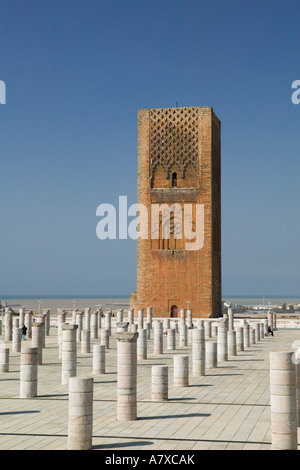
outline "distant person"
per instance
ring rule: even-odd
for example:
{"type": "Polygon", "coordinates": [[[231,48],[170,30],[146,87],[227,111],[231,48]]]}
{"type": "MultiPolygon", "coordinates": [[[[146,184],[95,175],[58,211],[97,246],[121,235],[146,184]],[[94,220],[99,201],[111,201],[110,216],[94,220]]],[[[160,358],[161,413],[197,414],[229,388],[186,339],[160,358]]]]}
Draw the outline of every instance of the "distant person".
{"type": "Polygon", "coordinates": [[[273,332],[270,326],[268,326],[268,333],[272,335],[273,336],[274,336],[273,332]]]}
{"type": "Polygon", "coordinates": [[[22,338],[25,342],[26,341],[27,327],[24,325],[23,324],[22,331],[22,338]]]}

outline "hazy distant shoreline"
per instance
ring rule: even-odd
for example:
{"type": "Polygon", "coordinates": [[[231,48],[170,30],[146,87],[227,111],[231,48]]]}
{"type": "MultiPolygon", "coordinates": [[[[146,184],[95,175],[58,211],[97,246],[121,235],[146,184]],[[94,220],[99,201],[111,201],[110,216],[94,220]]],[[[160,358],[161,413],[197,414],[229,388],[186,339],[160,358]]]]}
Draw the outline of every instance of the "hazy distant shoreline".
{"type": "MultiPolygon", "coordinates": [[[[20,308],[22,307],[31,309],[35,311],[42,310],[44,308],[54,309],[61,308],[68,309],[79,308],[83,309],[88,307],[94,310],[101,306],[104,309],[110,309],[114,310],[123,309],[127,310],[130,306],[130,300],[129,296],[58,296],[26,296],[17,295],[13,296],[0,296],[0,299],[4,300],[7,304],[13,308],[20,308]]],[[[290,304],[300,304],[300,297],[294,296],[223,296],[224,301],[240,305],[281,305],[285,303],[290,304]]]]}
{"type": "Polygon", "coordinates": [[[100,307],[104,309],[111,308],[112,310],[125,309],[129,309],[130,302],[129,298],[115,297],[82,297],[78,298],[74,297],[42,297],[44,296],[36,297],[21,297],[17,296],[8,298],[1,297],[7,304],[13,308],[19,308],[23,307],[26,309],[31,309],[35,311],[41,310],[48,308],[54,311],[58,308],[69,309],[76,309],[91,308],[93,311],[100,307]]]}
{"type": "Polygon", "coordinates": [[[282,306],[284,303],[291,304],[300,304],[300,296],[267,296],[263,297],[263,296],[258,297],[254,296],[230,296],[226,297],[224,296],[222,301],[233,303],[231,304],[246,305],[265,305],[265,306],[269,304],[274,305],[278,305],[282,306]]]}

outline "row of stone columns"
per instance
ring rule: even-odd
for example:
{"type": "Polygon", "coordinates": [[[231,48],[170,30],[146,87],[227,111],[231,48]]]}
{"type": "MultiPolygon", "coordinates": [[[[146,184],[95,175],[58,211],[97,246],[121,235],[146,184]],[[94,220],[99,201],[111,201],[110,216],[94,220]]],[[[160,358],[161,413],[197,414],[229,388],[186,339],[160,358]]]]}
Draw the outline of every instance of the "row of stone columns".
{"type": "MultiPolygon", "coordinates": [[[[84,312],[73,311],[73,316],[72,323],[78,325],[77,336],[77,341],[81,341],[81,330],[90,330],[90,335],[91,339],[98,339],[98,329],[101,328],[101,316],[98,311],[91,313],[90,308],[86,308],[84,312]]],[[[24,323],[27,327],[27,337],[31,339],[31,332],[33,316],[32,311],[26,311],[24,314],[24,309],[20,309],[19,322],[20,328],[24,323]]],[[[13,313],[8,307],[5,312],[5,321],[6,341],[11,341],[12,337],[12,319],[13,313]]],[[[193,327],[192,310],[188,308],[187,315],[185,319],[185,309],[180,309],[180,323],[186,324],[187,331],[193,327]]],[[[209,321],[204,321],[205,333],[205,337],[217,336],[217,326],[209,321]]],[[[272,329],[276,329],[276,315],[272,312],[268,312],[268,319],[262,320],[265,324],[264,334],[267,334],[267,328],[270,324],[272,329]]],[[[232,309],[228,309],[228,314],[224,314],[223,319],[226,321],[226,329],[233,330],[233,316],[232,309]]],[[[50,322],[50,311],[46,310],[42,315],[45,325],[45,335],[49,334],[50,322]]],[[[111,335],[111,321],[112,311],[105,313],[105,329],[109,329],[109,335],[111,335]]],[[[143,329],[144,314],[144,310],[138,310],[138,329],[143,329]]],[[[152,327],[152,307],[147,307],[147,323],[150,323],[150,330],[152,327]]],[[[128,310],[128,320],[129,324],[134,323],[134,310],[128,310]]],[[[170,319],[164,319],[164,333],[170,328],[170,319]]],[[[117,313],[117,322],[123,321],[123,312],[122,310],[117,313]]],[[[187,343],[189,338],[185,339],[184,327],[182,330],[182,343],[187,343]]],[[[66,315],[66,311],[62,312],[66,315]]],[[[36,321],[39,321],[38,316],[36,321]]]]}
{"type": "MultiPolygon", "coordinates": [[[[125,332],[117,332],[117,420],[134,421],[137,417],[137,402],[136,398],[137,390],[137,348],[138,335],[141,333],[145,334],[148,330],[142,329],[139,333],[125,332]]],[[[92,444],[92,422],[93,418],[92,414],[93,398],[93,379],[88,379],[73,377],[69,379],[69,410],[68,433],[68,449],[73,450],[86,450],[91,448],[92,444]]],[[[163,365],[152,366],[152,400],[168,400],[168,367],[163,365]]],[[[174,356],[174,386],[183,387],[188,385],[188,356],[180,355],[174,356]]],[[[195,344],[197,339],[202,343],[204,338],[204,330],[195,330],[195,344]]],[[[97,350],[100,355],[100,347],[103,356],[105,347],[97,344],[97,350]]],[[[198,370],[199,355],[195,354],[196,368],[198,370]]],[[[98,366],[93,365],[93,370],[99,370],[98,366]]],[[[68,328],[64,331],[74,331],[68,328]]],[[[196,347],[197,353],[200,348],[196,347]]]]}
{"type": "MultiPolygon", "coordinates": [[[[89,309],[85,309],[85,312],[73,312],[72,324],[77,324],[78,328],[76,338],[77,342],[82,341],[82,332],[86,330],[91,332],[89,333],[90,339],[97,339],[99,330],[100,328],[100,337],[107,347],[109,343],[106,338],[107,334],[103,332],[108,330],[108,336],[111,336],[112,326],[112,312],[106,312],[102,321],[102,325],[98,312],[89,313],[89,309]]],[[[125,323],[131,327],[132,325],[131,331],[145,328],[146,325],[148,328],[152,326],[152,311],[151,308],[146,319],[148,323],[144,326],[143,319],[143,310],[139,311],[138,325],[134,324],[134,310],[128,310],[128,323],[124,322],[123,314],[123,310],[117,312],[117,325],[125,323]]],[[[59,319],[58,324],[61,322],[59,319]]]]}
{"type": "MultiPolygon", "coordinates": [[[[76,378],[76,343],[78,339],[77,332],[79,325],[70,325],[62,322],[61,328],[62,336],[62,383],[69,383],[69,423],[68,448],[90,448],[91,444],[92,396],[92,378],[86,382],[82,379],[76,378]]],[[[147,359],[147,338],[148,328],[144,330],[144,323],[140,320],[138,334],[134,332],[122,331],[117,332],[117,365],[118,369],[117,392],[117,418],[121,420],[133,420],[137,417],[136,398],[137,358],[147,359]]],[[[233,330],[230,326],[230,317],[218,321],[217,341],[205,341],[206,331],[202,321],[198,323],[198,328],[189,327],[192,333],[192,366],[194,375],[205,375],[205,365],[210,364],[215,367],[218,360],[223,361],[228,359],[228,354],[236,354],[238,347],[244,347],[244,333],[247,328],[237,328],[233,330]]],[[[20,396],[26,398],[36,396],[37,378],[37,365],[41,363],[39,357],[42,341],[41,342],[42,323],[35,323],[32,330],[32,343],[37,347],[27,348],[21,356],[21,367],[20,396]]],[[[152,366],[152,400],[168,400],[168,366],[152,366]]],[[[174,386],[183,387],[188,386],[189,380],[189,357],[184,355],[175,355],[174,360],[174,386]]],[[[95,346],[93,352],[93,372],[98,373],[105,373],[105,344],[95,346]]],[[[163,322],[155,320],[154,325],[154,353],[161,354],[163,350],[163,322]]],[[[182,338],[180,344],[186,346],[186,337],[185,310],[180,316],[179,333],[182,338]]],[[[166,328],[170,349],[175,348],[175,329],[171,328],[166,323],[166,328]]],[[[105,324],[106,339],[109,335],[111,325],[109,315],[105,324]]],[[[91,330],[82,329],[80,337],[81,342],[85,344],[85,334],[91,330]]],[[[122,325],[118,322],[118,328],[128,329],[128,324],[122,325]]],[[[260,341],[260,331],[253,340],[260,341]]],[[[188,310],[189,325],[192,318],[188,310]]],[[[91,325],[85,322],[85,327],[91,325]]],[[[253,329],[254,335],[257,330],[253,329]]]]}
{"type": "Polygon", "coordinates": [[[21,328],[25,325],[27,328],[27,338],[30,339],[32,338],[32,327],[35,323],[39,323],[43,324],[43,344],[45,340],[44,337],[49,335],[50,327],[50,311],[46,310],[43,314],[38,314],[34,317],[32,311],[28,311],[24,312],[24,309],[20,309],[19,316],[15,316],[10,308],[6,308],[5,313],[5,325],[4,323],[5,331],[5,341],[8,342],[13,340],[14,330],[18,328],[21,328]]]}
{"type": "MultiPolygon", "coordinates": [[[[205,367],[210,368],[217,367],[218,361],[228,360],[228,354],[237,354],[237,349],[236,336],[240,337],[239,350],[243,350],[243,328],[239,328],[237,336],[237,331],[227,329],[229,323],[220,319],[218,331],[218,343],[214,341],[205,341],[205,330],[201,322],[197,329],[192,329],[192,368],[194,376],[205,375],[205,367]],[[228,337],[231,345],[228,351],[228,337]]],[[[136,359],[146,359],[147,355],[144,349],[147,340],[146,335],[146,329],[138,330],[140,337],[134,333],[117,333],[118,347],[118,358],[120,353],[122,357],[118,363],[118,371],[120,370],[120,383],[125,383],[128,388],[127,392],[123,392],[125,387],[118,387],[118,403],[120,403],[120,412],[118,412],[118,419],[129,419],[129,416],[136,416],[131,410],[135,394],[134,392],[136,377],[136,359]],[[125,412],[126,402],[128,406],[127,416],[125,412]],[[130,386],[130,375],[133,381],[130,386]],[[126,348],[130,348],[130,356],[126,348]],[[123,399],[125,395],[128,395],[127,399],[123,399]],[[132,363],[123,362],[132,360],[132,363]],[[124,344],[128,341],[128,345],[124,344]]],[[[174,358],[174,386],[187,386],[189,381],[189,356],[177,355],[174,358]]],[[[166,383],[167,369],[165,368],[157,368],[152,371],[152,379],[153,399],[157,400],[159,396],[163,396],[166,400],[167,392],[167,387],[166,383]]],[[[163,327],[163,323],[158,320],[154,320],[154,354],[162,354],[163,327]]],[[[168,348],[172,349],[174,346],[175,329],[167,329],[168,348]]],[[[180,326],[183,326],[183,318],[180,326]]]]}
{"type": "MultiPolygon", "coordinates": [[[[7,308],[5,323],[5,341],[13,341],[12,350],[15,352],[21,352],[20,371],[20,398],[31,398],[37,395],[37,366],[42,364],[42,351],[45,346],[45,335],[49,333],[50,321],[50,315],[48,310],[42,315],[37,315],[35,320],[32,324],[32,312],[25,312],[21,309],[19,318],[14,317],[11,310],[7,308]],[[27,325],[27,338],[31,338],[31,347],[27,347],[21,348],[22,329],[18,327],[20,323],[27,325]]],[[[76,334],[78,330],[78,325],[69,324],[65,323],[66,312],[60,311],[58,318],[58,339],[62,361],[62,383],[67,384],[70,378],[76,376],[77,351],[77,346],[76,341],[80,340],[76,334]]],[[[100,345],[100,351],[97,355],[97,347],[95,345],[93,370],[97,373],[105,373],[105,348],[107,344],[104,346],[100,345]]],[[[4,372],[8,372],[9,366],[9,348],[2,346],[0,349],[0,371],[4,372]]],[[[82,352],[90,352],[90,330],[81,330],[80,338],[81,342],[82,352]]],[[[89,309],[86,310],[85,326],[89,326],[91,318],[89,318],[89,309]]],[[[81,329],[82,317],[77,316],[77,320],[81,329]]]]}
{"type": "MultiPolygon", "coordinates": [[[[242,328],[237,327],[237,337],[242,340],[236,344],[236,331],[226,329],[226,321],[220,319],[219,326],[218,342],[216,346],[209,342],[205,346],[205,331],[203,327],[203,321],[199,322],[198,329],[192,329],[193,337],[193,352],[195,358],[193,361],[194,369],[204,367],[206,361],[208,368],[214,367],[216,363],[228,360],[228,354],[235,355],[237,351],[243,350],[243,336],[241,332],[242,328]],[[202,349],[197,352],[198,342],[202,349]],[[196,337],[201,332],[201,340],[196,337]],[[205,349],[207,349],[207,357],[205,360],[205,349]],[[198,366],[195,365],[198,361],[198,366]]],[[[72,376],[76,375],[76,341],[78,337],[75,338],[72,332],[78,329],[78,325],[72,325],[61,323],[59,331],[64,329],[64,342],[62,364],[62,375],[72,376]],[[65,371],[74,371],[68,373],[65,371]]],[[[163,354],[163,336],[162,321],[156,320],[154,324],[154,354],[163,354]]],[[[37,348],[38,352],[38,364],[42,364],[42,324],[37,323],[33,325],[33,331],[32,346],[37,348]]],[[[147,359],[147,330],[139,330],[138,351],[138,359],[147,359]]],[[[82,352],[90,352],[90,335],[88,330],[82,330],[83,334],[81,348],[82,352]]],[[[175,349],[175,329],[168,329],[168,349],[175,349]]],[[[109,330],[104,328],[101,332],[105,339],[101,342],[107,350],[109,347],[109,330]]],[[[127,330],[128,323],[117,324],[127,330]]],[[[185,331],[183,322],[181,322],[180,329],[185,331]]],[[[69,378],[63,378],[61,382],[66,383],[69,378]]],[[[180,344],[186,346],[186,340],[180,344]]]]}
{"type": "MultiPolygon", "coordinates": [[[[37,363],[42,365],[42,351],[45,346],[45,326],[42,317],[36,321],[36,322],[32,324],[31,331],[31,346],[37,349],[37,363]]],[[[22,338],[22,329],[16,326],[12,330],[12,335],[11,339],[12,343],[12,352],[21,352],[22,338]]],[[[1,367],[2,371],[8,371],[9,355],[9,348],[6,348],[4,344],[0,351],[0,355],[1,367]],[[2,354],[2,350],[5,351],[2,354]],[[5,363],[3,362],[5,359],[5,363]]],[[[9,341],[7,338],[11,335],[7,335],[5,341],[9,341]]],[[[17,326],[18,324],[17,319],[14,319],[17,326]]]]}
{"type": "MultiPolygon", "coordinates": [[[[21,349],[20,374],[20,398],[31,398],[37,396],[37,366],[42,364],[41,349],[41,335],[42,329],[40,323],[33,326],[32,347],[27,346],[21,349]]],[[[68,384],[70,378],[76,376],[77,353],[76,336],[77,325],[63,324],[62,357],[62,384],[68,384]]],[[[93,373],[105,373],[105,346],[101,345],[95,345],[94,350],[93,373]]],[[[8,372],[9,356],[9,348],[2,347],[0,350],[0,372],[8,372]]]]}
{"type": "MultiPolygon", "coordinates": [[[[297,448],[297,424],[295,382],[295,365],[291,365],[291,353],[271,353],[270,360],[271,372],[270,376],[271,386],[272,434],[272,448],[280,449],[297,448]]],[[[129,332],[117,332],[117,368],[118,372],[117,387],[117,420],[133,420],[137,418],[136,397],[137,369],[137,344],[138,334],[129,332]]],[[[69,381],[69,420],[68,449],[87,449],[91,447],[92,431],[92,389],[93,379],[76,379],[69,381]],[[80,409],[80,420],[78,410],[74,413],[77,405],[80,409]]],[[[168,399],[168,366],[152,366],[152,397],[153,401],[168,399]]],[[[193,330],[193,373],[202,374],[203,370],[205,334],[204,328],[193,330]]],[[[174,359],[174,386],[183,387],[188,386],[188,356],[176,355],[174,359]]],[[[221,324],[221,336],[224,341],[224,331],[226,326],[221,324]]],[[[209,342],[210,345],[216,345],[216,342],[209,342]]]]}

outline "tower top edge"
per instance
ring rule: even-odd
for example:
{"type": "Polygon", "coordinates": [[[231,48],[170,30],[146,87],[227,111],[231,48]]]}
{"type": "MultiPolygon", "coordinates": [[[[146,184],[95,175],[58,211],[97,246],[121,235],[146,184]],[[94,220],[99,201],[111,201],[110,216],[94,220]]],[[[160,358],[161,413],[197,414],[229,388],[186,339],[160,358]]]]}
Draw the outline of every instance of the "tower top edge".
{"type": "Polygon", "coordinates": [[[152,111],[161,110],[165,110],[178,109],[176,110],[183,109],[209,109],[213,110],[213,107],[209,106],[173,106],[173,107],[155,108],[146,108],[138,109],[138,111],[152,111]]]}
{"type": "Polygon", "coordinates": [[[212,116],[214,116],[221,122],[219,118],[215,112],[213,107],[211,106],[191,106],[189,107],[181,107],[159,108],[154,108],[138,109],[138,115],[142,117],[143,116],[151,116],[151,112],[157,114],[158,112],[165,113],[170,113],[174,112],[175,109],[177,113],[184,112],[191,112],[191,111],[202,114],[208,114],[212,116]]]}

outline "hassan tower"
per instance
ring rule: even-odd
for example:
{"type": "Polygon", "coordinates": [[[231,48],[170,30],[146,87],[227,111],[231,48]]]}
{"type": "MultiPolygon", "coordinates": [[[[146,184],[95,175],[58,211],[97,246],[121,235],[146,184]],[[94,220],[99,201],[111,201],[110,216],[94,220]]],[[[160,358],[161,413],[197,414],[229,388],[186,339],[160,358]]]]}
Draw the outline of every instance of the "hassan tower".
{"type": "Polygon", "coordinates": [[[172,108],[138,110],[138,181],[137,202],[144,208],[143,215],[148,218],[143,227],[143,236],[139,236],[137,243],[137,288],[130,298],[130,307],[139,310],[152,306],[153,317],[179,317],[179,309],[188,308],[192,309],[194,317],[218,317],[221,313],[221,168],[220,151],[221,123],[211,107],[176,107],[172,108]]]}

